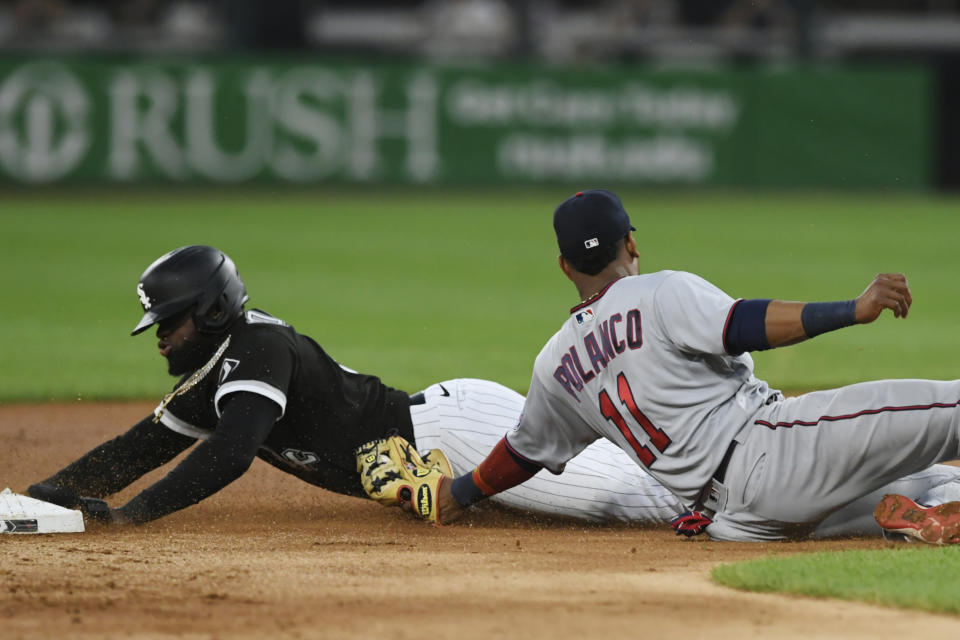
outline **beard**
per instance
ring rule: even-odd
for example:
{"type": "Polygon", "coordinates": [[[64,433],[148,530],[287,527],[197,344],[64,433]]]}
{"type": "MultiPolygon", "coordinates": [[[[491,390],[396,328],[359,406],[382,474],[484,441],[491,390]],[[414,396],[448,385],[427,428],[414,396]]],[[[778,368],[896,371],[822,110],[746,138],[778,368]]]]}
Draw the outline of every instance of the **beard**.
{"type": "Polygon", "coordinates": [[[222,339],[220,335],[201,334],[197,332],[183,343],[180,347],[171,350],[167,357],[169,374],[173,376],[181,376],[201,368],[215,352],[222,339]]]}

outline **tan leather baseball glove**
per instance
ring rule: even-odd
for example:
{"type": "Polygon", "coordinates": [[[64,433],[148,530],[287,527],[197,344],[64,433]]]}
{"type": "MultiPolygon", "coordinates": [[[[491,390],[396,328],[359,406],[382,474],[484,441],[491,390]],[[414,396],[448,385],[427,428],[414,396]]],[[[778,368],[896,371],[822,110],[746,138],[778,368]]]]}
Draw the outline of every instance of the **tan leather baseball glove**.
{"type": "Polygon", "coordinates": [[[364,490],[373,499],[385,505],[397,505],[411,511],[419,518],[433,522],[437,520],[436,494],[441,482],[446,478],[452,479],[453,473],[449,461],[440,449],[430,450],[422,456],[410,443],[400,436],[393,436],[387,439],[369,442],[356,449],[357,467],[364,490]]]}

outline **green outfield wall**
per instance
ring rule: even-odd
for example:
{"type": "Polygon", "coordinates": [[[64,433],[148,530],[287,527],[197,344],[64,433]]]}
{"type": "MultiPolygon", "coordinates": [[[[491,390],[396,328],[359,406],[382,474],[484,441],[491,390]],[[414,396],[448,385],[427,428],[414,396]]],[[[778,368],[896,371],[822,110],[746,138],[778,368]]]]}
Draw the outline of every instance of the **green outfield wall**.
{"type": "Polygon", "coordinates": [[[578,70],[513,66],[450,67],[405,63],[358,63],[317,59],[135,59],[70,57],[0,59],[0,184],[103,183],[383,182],[421,184],[473,184],[562,182],[655,185],[868,187],[924,188],[932,184],[932,76],[920,67],[730,69],[687,71],[626,67],[578,70]]]}

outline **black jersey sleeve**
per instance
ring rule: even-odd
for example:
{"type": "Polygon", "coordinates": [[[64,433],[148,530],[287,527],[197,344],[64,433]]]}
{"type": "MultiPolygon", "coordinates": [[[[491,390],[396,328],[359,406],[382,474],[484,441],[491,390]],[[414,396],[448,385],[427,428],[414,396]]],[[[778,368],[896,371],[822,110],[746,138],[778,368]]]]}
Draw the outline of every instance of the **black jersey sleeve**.
{"type": "Polygon", "coordinates": [[[285,331],[273,325],[253,322],[248,324],[245,331],[237,336],[237,340],[225,353],[218,370],[212,405],[218,416],[222,414],[224,403],[231,395],[242,392],[259,395],[272,401],[279,406],[281,418],[286,410],[288,391],[293,378],[297,360],[294,343],[285,331]]]}
{"type": "Polygon", "coordinates": [[[122,507],[123,514],[133,522],[141,523],[156,519],[196,503],[218,491],[241,476],[249,467],[258,450],[281,413],[281,407],[271,399],[256,393],[237,391],[224,399],[219,423],[209,438],[203,441],[178,465],[165,477],[139,494],[122,507]]]}
{"type": "Polygon", "coordinates": [[[148,416],[136,424],[125,433],[95,448],[57,473],[42,482],[70,490],[79,495],[101,498],[108,496],[126,487],[146,473],[167,463],[191,445],[195,439],[170,430],[162,425],[153,422],[152,416],[148,416]]]}

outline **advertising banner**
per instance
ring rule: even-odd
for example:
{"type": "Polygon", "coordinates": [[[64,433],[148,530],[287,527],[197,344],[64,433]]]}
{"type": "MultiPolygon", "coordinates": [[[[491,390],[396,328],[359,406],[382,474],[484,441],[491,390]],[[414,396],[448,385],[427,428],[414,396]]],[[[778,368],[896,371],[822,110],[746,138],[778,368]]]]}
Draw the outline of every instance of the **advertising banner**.
{"type": "Polygon", "coordinates": [[[115,183],[371,182],[467,185],[506,183],[570,182],[596,184],[924,188],[931,184],[931,78],[922,68],[766,68],[698,70],[663,70],[629,66],[595,69],[562,69],[507,65],[448,67],[419,64],[240,58],[165,59],[66,57],[58,59],[16,58],[0,59],[0,184],[115,183]]]}

